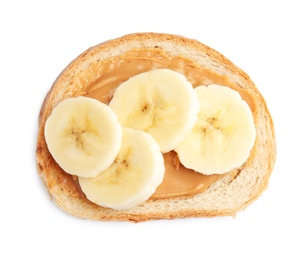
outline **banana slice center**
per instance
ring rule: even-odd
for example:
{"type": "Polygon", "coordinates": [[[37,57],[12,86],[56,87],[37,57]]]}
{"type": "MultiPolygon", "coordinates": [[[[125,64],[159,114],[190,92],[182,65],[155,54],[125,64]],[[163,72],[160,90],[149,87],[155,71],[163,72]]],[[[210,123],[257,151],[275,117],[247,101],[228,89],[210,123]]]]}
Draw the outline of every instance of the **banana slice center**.
{"type": "Polygon", "coordinates": [[[76,148],[83,151],[88,155],[90,155],[92,149],[95,142],[101,143],[103,139],[102,136],[89,118],[85,116],[84,120],[79,120],[79,122],[74,118],[73,118],[71,123],[71,127],[67,129],[68,134],[67,132],[66,136],[70,139],[70,143],[76,146],[76,148]]]}

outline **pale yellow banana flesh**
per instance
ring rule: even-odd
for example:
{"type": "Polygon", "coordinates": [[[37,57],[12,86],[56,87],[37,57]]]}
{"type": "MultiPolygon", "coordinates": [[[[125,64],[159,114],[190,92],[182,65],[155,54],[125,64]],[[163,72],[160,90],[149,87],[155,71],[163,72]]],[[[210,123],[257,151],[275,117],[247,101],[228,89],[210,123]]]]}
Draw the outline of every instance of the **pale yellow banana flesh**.
{"type": "Polygon", "coordinates": [[[173,149],[182,142],[186,135],[193,127],[196,121],[197,115],[199,108],[197,97],[191,84],[183,75],[168,69],[158,69],[136,75],[120,85],[116,90],[112,99],[109,105],[115,111],[118,116],[119,120],[123,126],[131,128],[145,131],[152,135],[158,143],[162,152],[167,152],[173,149]]]}
{"type": "Polygon", "coordinates": [[[94,177],[107,168],[112,164],[119,151],[121,146],[122,128],[114,112],[106,105],[94,99],[83,97],[70,98],[63,101],[57,106],[53,110],[46,122],[45,129],[45,138],[50,152],[60,167],[68,173],[84,177],[94,177]]]}
{"type": "Polygon", "coordinates": [[[248,105],[241,97],[238,92],[226,87],[215,85],[209,85],[208,87],[202,86],[195,88],[200,104],[200,109],[197,121],[193,129],[188,135],[186,139],[176,148],[180,161],[185,167],[193,169],[204,174],[222,174],[240,166],[246,161],[255,142],[256,132],[252,113],[248,105]]]}
{"type": "Polygon", "coordinates": [[[128,209],[146,201],[152,195],[163,180],[165,170],[162,152],[167,152],[174,149],[178,154],[180,162],[186,167],[204,174],[224,173],[242,165],[247,159],[255,141],[256,133],[252,114],[249,107],[236,91],[217,85],[201,86],[194,89],[183,75],[166,69],[160,69],[140,74],[123,83],[115,92],[109,106],[93,99],[82,97],[68,99],[61,102],[54,110],[46,122],[45,135],[49,151],[62,169],[71,174],[79,176],[79,181],[81,188],[89,200],[101,206],[119,210],[128,209]]]}
{"type": "Polygon", "coordinates": [[[114,162],[109,168],[102,172],[97,177],[91,178],[78,178],[81,188],[89,200],[101,206],[107,207],[119,210],[131,208],[145,201],[154,193],[156,189],[161,183],[163,179],[165,170],[163,156],[157,143],[152,136],[142,131],[127,128],[123,128],[123,137],[121,150],[114,162]]]}

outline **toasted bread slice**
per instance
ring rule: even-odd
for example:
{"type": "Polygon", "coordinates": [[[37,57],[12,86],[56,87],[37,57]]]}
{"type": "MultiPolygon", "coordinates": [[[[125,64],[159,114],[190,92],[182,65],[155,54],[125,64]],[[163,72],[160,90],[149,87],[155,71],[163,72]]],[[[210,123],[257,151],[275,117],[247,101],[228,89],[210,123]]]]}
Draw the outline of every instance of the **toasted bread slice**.
{"type": "MultiPolygon", "coordinates": [[[[117,221],[131,221],[135,222],[159,219],[167,219],[197,217],[234,216],[237,212],[242,210],[259,197],[266,188],[275,162],[276,155],[275,136],[273,122],[265,101],[259,91],[246,73],[240,69],[225,57],[213,49],[195,40],[176,35],[152,33],[140,33],[128,35],[102,43],[87,50],[70,63],[57,78],[44,100],[40,112],[36,154],[38,173],[55,203],[66,212],[77,217],[94,220],[117,221]],[[183,196],[159,199],[151,199],[139,205],[128,210],[114,210],[96,205],[88,200],[79,187],[77,178],[64,172],[54,160],[48,150],[44,136],[44,125],[53,108],[60,102],[66,98],[86,95],[88,86],[103,76],[99,65],[106,61],[115,63],[128,57],[131,53],[138,54],[139,63],[149,55],[155,60],[155,55],[163,53],[164,61],[178,57],[190,61],[190,68],[204,68],[209,72],[209,81],[216,84],[214,76],[211,80],[210,75],[216,75],[225,78],[236,89],[241,93],[248,92],[249,105],[252,107],[257,136],[254,146],[247,161],[236,173],[226,173],[213,182],[206,191],[192,196],[183,196]]],[[[165,68],[170,66],[166,61],[165,68]]],[[[157,61],[161,58],[157,56],[157,61]]]]}

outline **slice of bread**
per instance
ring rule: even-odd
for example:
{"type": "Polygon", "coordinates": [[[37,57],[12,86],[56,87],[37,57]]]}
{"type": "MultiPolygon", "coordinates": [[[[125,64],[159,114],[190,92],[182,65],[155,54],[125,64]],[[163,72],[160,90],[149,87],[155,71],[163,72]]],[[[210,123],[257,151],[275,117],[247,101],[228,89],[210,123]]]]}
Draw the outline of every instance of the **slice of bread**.
{"type": "MultiPolygon", "coordinates": [[[[275,136],[273,122],[264,99],[248,75],[221,54],[209,47],[197,41],[180,36],[167,34],[149,33],[137,33],[128,35],[102,43],[87,50],[68,65],[59,76],[46,96],[40,112],[36,155],[38,172],[42,180],[55,203],[66,212],[77,217],[96,220],[129,221],[137,222],[158,219],[168,219],[194,217],[234,216],[237,212],[242,210],[259,197],[267,187],[270,176],[274,166],[276,155],[275,136]],[[220,75],[226,78],[236,90],[248,91],[250,99],[252,99],[253,113],[256,129],[257,137],[249,158],[244,165],[233,174],[233,172],[221,176],[204,192],[191,197],[182,197],[153,200],[149,200],[131,209],[118,211],[98,206],[86,199],[79,186],[77,178],[66,173],[57,165],[48,150],[44,136],[44,125],[53,108],[61,101],[67,98],[86,94],[86,86],[102,76],[98,64],[106,60],[112,60],[117,61],[131,52],[155,53],[155,50],[161,50],[167,58],[181,57],[192,62],[192,66],[208,69],[214,75],[220,75]]],[[[211,83],[216,83],[213,78],[211,83]]]]}

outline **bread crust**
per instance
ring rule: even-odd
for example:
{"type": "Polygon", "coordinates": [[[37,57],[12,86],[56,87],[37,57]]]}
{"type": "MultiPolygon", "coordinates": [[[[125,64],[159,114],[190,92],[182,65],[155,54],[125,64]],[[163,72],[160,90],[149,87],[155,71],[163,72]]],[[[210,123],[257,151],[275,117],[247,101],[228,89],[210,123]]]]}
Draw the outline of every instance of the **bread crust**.
{"type": "Polygon", "coordinates": [[[167,219],[199,217],[234,216],[237,212],[242,210],[258,198],[267,187],[276,159],[276,147],[273,121],[264,99],[248,75],[224,56],[213,49],[195,40],[176,35],[155,33],[135,33],[111,40],[90,48],[80,55],[65,68],[55,81],[44,99],[39,116],[36,156],[38,173],[51,197],[58,206],[66,212],[76,217],[95,220],[116,221],[128,221],[137,222],[158,219],[167,219]],[[64,172],[54,160],[48,150],[44,135],[44,128],[45,122],[52,110],[58,103],[67,98],[83,95],[84,91],[82,84],[78,84],[83,72],[89,69],[90,64],[94,61],[117,57],[132,49],[146,49],[150,50],[156,48],[162,48],[168,56],[182,56],[215,73],[228,77],[237,87],[249,90],[256,103],[257,112],[254,116],[257,136],[250,157],[236,175],[226,174],[209,187],[208,191],[190,198],[179,198],[148,201],[128,210],[118,211],[98,206],[86,199],[85,195],[81,192],[76,178],[64,172]]]}

